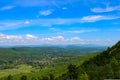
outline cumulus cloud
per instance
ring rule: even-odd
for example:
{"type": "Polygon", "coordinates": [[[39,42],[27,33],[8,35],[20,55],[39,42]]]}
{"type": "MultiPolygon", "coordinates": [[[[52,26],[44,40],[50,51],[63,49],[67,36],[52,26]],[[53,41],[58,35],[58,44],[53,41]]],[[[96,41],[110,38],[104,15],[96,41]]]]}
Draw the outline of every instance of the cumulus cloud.
{"type": "Polygon", "coordinates": [[[0,10],[10,10],[14,8],[16,6],[3,6],[5,7],[1,7],[0,10]]]}
{"type": "Polygon", "coordinates": [[[30,34],[26,34],[25,36],[15,35],[10,35],[2,34],[1,32],[0,37],[0,44],[3,45],[12,45],[10,46],[17,45],[35,45],[50,44],[86,44],[98,42],[99,41],[93,40],[89,40],[81,39],[78,37],[64,38],[66,37],[60,36],[56,36],[44,38],[41,38],[37,36],[30,34]]]}
{"type": "Polygon", "coordinates": [[[97,13],[110,12],[118,10],[120,10],[120,6],[114,6],[116,7],[112,7],[100,8],[92,8],[91,11],[97,13]]]}
{"type": "Polygon", "coordinates": [[[26,39],[37,39],[37,36],[32,35],[30,34],[26,34],[26,39]]]}
{"type": "Polygon", "coordinates": [[[0,32],[0,38],[1,40],[4,39],[12,40],[13,38],[13,40],[22,39],[22,36],[9,35],[1,34],[0,32]]]}
{"type": "Polygon", "coordinates": [[[26,36],[25,37],[20,35],[10,35],[2,34],[1,32],[0,37],[0,44],[4,46],[5,45],[12,45],[10,46],[17,45],[27,45],[25,44],[29,45],[30,44],[31,45],[36,43],[33,43],[35,41],[36,42],[36,38],[38,37],[35,36],[30,34],[26,34],[26,36]]]}
{"type": "Polygon", "coordinates": [[[62,36],[55,36],[57,37],[53,37],[50,39],[57,41],[63,41],[64,39],[64,37],[62,36]]]}
{"type": "Polygon", "coordinates": [[[65,39],[63,36],[55,36],[55,37],[43,38],[42,41],[45,41],[53,44],[57,42],[58,43],[64,43],[65,39]]]}
{"type": "Polygon", "coordinates": [[[78,37],[74,37],[69,40],[73,41],[78,41],[82,40],[78,37]]]}

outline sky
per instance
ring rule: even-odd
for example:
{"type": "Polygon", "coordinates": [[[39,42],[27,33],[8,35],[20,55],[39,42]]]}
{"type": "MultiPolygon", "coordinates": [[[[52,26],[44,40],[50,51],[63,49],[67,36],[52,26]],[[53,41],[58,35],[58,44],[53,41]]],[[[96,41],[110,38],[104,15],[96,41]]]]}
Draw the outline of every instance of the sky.
{"type": "Polygon", "coordinates": [[[120,40],[120,0],[0,0],[0,46],[9,45],[41,45],[50,44],[54,45],[59,44],[63,45],[68,44],[92,44],[110,46],[114,44],[118,41],[120,40]]]}

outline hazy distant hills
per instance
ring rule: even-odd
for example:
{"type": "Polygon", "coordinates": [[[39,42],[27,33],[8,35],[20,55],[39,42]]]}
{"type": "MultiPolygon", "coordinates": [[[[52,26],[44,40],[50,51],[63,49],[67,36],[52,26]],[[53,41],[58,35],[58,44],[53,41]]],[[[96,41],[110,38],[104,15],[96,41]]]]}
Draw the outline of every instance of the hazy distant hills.
{"type": "Polygon", "coordinates": [[[100,52],[106,49],[108,47],[106,46],[91,45],[53,45],[49,46],[51,45],[47,45],[45,46],[4,46],[3,48],[3,45],[0,49],[0,54],[9,53],[9,54],[13,53],[11,54],[17,53],[17,54],[21,53],[21,54],[25,51],[27,53],[33,53],[31,54],[36,53],[48,53],[49,55],[49,51],[53,54],[59,54],[56,52],[64,52],[64,54],[67,50],[69,53],[75,53],[73,54],[79,53],[83,54],[81,53],[87,53],[100,52]]]}
{"type": "Polygon", "coordinates": [[[26,62],[24,60],[38,59],[42,59],[47,57],[47,56],[51,57],[49,56],[65,56],[77,54],[84,54],[93,53],[100,52],[106,49],[106,47],[102,46],[102,47],[100,46],[96,47],[84,46],[86,47],[81,46],[71,45],[69,46],[34,46],[28,47],[22,46],[12,47],[6,48],[8,47],[4,48],[0,48],[0,61],[1,63],[5,63],[5,61],[12,61],[12,62],[19,59],[22,60],[24,61],[22,62],[26,62]]]}

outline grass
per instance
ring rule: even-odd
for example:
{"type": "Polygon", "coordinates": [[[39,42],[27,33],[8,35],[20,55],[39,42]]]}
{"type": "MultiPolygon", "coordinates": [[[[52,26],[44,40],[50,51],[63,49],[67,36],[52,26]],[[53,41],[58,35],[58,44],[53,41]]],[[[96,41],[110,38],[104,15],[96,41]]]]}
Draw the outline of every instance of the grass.
{"type": "Polygon", "coordinates": [[[30,73],[32,69],[32,67],[27,65],[19,65],[19,67],[18,65],[16,69],[10,69],[0,70],[0,78],[5,77],[9,75],[14,75],[24,73],[30,73]]]}

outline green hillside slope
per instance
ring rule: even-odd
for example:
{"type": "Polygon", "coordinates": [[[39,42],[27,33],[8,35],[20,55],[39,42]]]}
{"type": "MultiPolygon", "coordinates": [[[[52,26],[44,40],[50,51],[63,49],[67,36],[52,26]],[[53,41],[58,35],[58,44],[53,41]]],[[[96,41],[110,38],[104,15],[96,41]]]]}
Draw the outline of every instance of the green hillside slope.
{"type": "Polygon", "coordinates": [[[83,63],[83,64],[78,67],[77,67],[74,65],[69,65],[68,67],[68,71],[67,73],[62,75],[62,76],[57,79],[60,80],[97,80],[112,79],[120,79],[120,40],[117,44],[110,48],[109,48],[105,51],[92,58],[91,58],[83,63]]]}

